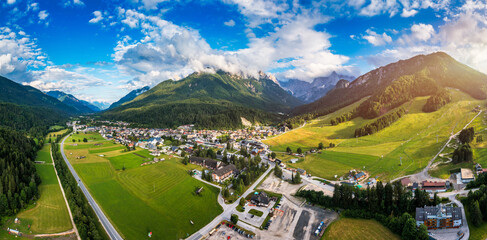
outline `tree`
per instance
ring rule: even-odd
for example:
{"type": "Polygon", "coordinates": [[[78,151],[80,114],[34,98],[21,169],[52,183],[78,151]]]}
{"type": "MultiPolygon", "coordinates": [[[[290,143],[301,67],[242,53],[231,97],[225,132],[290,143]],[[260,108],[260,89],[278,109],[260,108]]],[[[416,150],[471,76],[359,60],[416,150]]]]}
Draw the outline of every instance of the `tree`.
{"type": "Polygon", "coordinates": [[[246,198],[241,197],[239,202],[240,206],[244,207],[246,202],[245,199],[246,198]]]}
{"type": "Polygon", "coordinates": [[[324,146],[322,142],[321,141],[318,145],[318,149],[321,150],[325,147],[324,146]]]}
{"type": "Polygon", "coordinates": [[[299,173],[298,172],[294,175],[293,173],[291,183],[296,184],[300,184],[301,182],[301,177],[299,173]]]}
{"type": "Polygon", "coordinates": [[[238,216],[239,215],[233,214],[231,216],[231,222],[235,224],[237,224],[239,219],[238,216]]]}
{"type": "Polygon", "coordinates": [[[274,173],[276,177],[281,178],[282,178],[282,170],[277,164],[274,169],[274,173]]]}
{"type": "Polygon", "coordinates": [[[77,141],[74,139],[72,139],[73,144],[75,142],[77,141]]]}
{"type": "Polygon", "coordinates": [[[472,222],[474,226],[479,227],[482,223],[482,217],[483,219],[482,213],[479,206],[479,202],[477,201],[473,201],[470,207],[470,217],[472,222]]]}
{"type": "Polygon", "coordinates": [[[87,138],[83,138],[83,142],[86,142],[84,143],[88,142],[88,139],[87,138]]]}
{"type": "Polygon", "coordinates": [[[417,239],[420,240],[428,240],[429,238],[429,234],[426,226],[422,224],[421,224],[418,230],[417,231],[417,239]]]}
{"type": "Polygon", "coordinates": [[[467,144],[471,142],[472,142],[473,139],[475,134],[474,129],[473,127],[469,127],[471,128],[464,129],[461,131],[458,137],[459,141],[463,144],[467,144]]]}
{"type": "Polygon", "coordinates": [[[226,187],[223,189],[223,193],[222,194],[224,198],[226,198],[230,196],[230,193],[227,187],[226,187]]]}
{"type": "Polygon", "coordinates": [[[188,157],[184,157],[182,161],[183,164],[186,165],[187,165],[189,161],[188,157]]]}
{"type": "Polygon", "coordinates": [[[405,240],[416,240],[417,234],[416,224],[414,219],[413,218],[409,218],[406,222],[403,229],[402,234],[402,239],[405,240]]]}
{"type": "Polygon", "coordinates": [[[302,154],[302,149],[299,147],[297,150],[298,155],[299,154],[302,154]]]}
{"type": "Polygon", "coordinates": [[[274,152],[271,153],[271,158],[274,159],[276,158],[277,154],[274,152]]]}
{"type": "Polygon", "coordinates": [[[286,152],[290,154],[292,153],[292,149],[289,147],[287,147],[286,152]]]}

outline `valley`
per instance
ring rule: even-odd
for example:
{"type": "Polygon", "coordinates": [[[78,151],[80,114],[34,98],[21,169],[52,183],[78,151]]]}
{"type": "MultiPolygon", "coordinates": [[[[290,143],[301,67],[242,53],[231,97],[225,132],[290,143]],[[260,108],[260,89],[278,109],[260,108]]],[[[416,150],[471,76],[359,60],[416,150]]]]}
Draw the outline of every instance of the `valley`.
{"type": "Polygon", "coordinates": [[[427,163],[440,149],[452,133],[460,131],[477,113],[472,111],[477,105],[485,105],[484,101],[475,100],[458,90],[450,89],[454,99],[445,107],[433,113],[425,113],[421,110],[426,101],[426,97],[420,97],[401,105],[409,112],[386,129],[372,135],[358,138],[353,137],[355,129],[374,121],[374,119],[366,120],[360,117],[334,126],[330,126],[330,120],[350,111],[360,105],[363,100],[338,111],[311,121],[305,126],[282,135],[271,138],[264,141],[273,151],[285,153],[287,146],[295,151],[299,147],[304,150],[315,149],[321,141],[327,147],[331,142],[337,146],[325,150],[320,154],[308,154],[305,159],[293,165],[307,170],[318,176],[333,180],[335,175],[341,176],[352,169],[363,169],[372,175],[384,180],[388,180],[415,173],[426,167],[427,163]]]}

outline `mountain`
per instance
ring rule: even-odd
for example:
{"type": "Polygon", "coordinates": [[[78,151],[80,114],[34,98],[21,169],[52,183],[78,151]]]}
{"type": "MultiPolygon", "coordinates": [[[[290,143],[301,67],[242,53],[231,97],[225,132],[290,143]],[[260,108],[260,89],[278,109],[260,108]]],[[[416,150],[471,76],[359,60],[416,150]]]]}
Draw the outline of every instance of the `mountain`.
{"type": "Polygon", "coordinates": [[[134,90],[130,92],[118,101],[110,105],[111,106],[107,109],[111,109],[124,104],[131,101],[141,94],[149,90],[151,88],[148,86],[142,88],[134,90]]]}
{"type": "Polygon", "coordinates": [[[285,113],[303,103],[283,89],[269,77],[263,76],[258,79],[251,77],[239,76],[219,71],[215,73],[194,73],[179,81],[167,80],[162,82],[153,88],[130,101],[104,112],[102,116],[109,119],[120,120],[158,127],[174,127],[186,124],[194,124],[200,128],[240,128],[246,120],[252,123],[269,123],[277,120],[285,113]]]}
{"type": "Polygon", "coordinates": [[[427,55],[419,55],[406,60],[402,60],[371,71],[357,78],[345,87],[333,89],[320,99],[312,103],[298,107],[293,110],[293,115],[299,115],[311,113],[315,116],[321,116],[335,111],[358,101],[367,96],[371,96],[354,111],[354,115],[366,118],[374,118],[384,114],[412,98],[420,96],[430,96],[429,103],[437,106],[425,106],[425,109],[437,109],[449,99],[444,93],[445,88],[454,88],[462,91],[477,99],[487,99],[487,76],[457,61],[447,54],[442,52],[438,52],[427,55]]]}
{"type": "Polygon", "coordinates": [[[319,77],[314,79],[311,83],[304,81],[296,79],[291,79],[287,81],[281,81],[279,82],[282,88],[291,92],[292,95],[305,102],[309,103],[315,101],[320,98],[324,96],[327,92],[334,88],[338,81],[342,79],[346,80],[351,81],[355,79],[355,77],[344,75],[337,74],[334,70],[329,76],[325,77],[319,77]]]}
{"type": "Polygon", "coordinates": [[[108,109],[111,105],[110,103],[103,101],[95,101],[91,102],[92,105],[97,107],[98,109],[103,110],[108,109]]]}
{"type": "Polygon", "coordinates": [[[63,92],[59,91],[50,91],[46,93],[46,94],[57,99],[63,103],[76,109],[77,112],[82,114],[98,112],[100,111],[100,109],[92,104],[86,101],[77,99],[77,98],[70,94],[67,94],[63,92]]]}
{"type": "Polygon", "coordinates": [[[17,83],[4,77],[0,77],[0,102],[4,102],[13,103],[19,105],[34,106],[39,107],[43,107],[67,114],[73,114],[78,113],[76,109],[61,102],[57,99],[53,97],[47,95],[39,90],[34,88],[30,86],[25,86],[17,83]]]}

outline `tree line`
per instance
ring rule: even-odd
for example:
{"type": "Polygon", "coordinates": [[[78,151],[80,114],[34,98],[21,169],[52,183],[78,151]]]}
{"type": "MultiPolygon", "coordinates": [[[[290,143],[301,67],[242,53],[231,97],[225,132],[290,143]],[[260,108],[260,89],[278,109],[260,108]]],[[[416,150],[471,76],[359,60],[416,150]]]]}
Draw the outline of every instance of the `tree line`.
{"type": "MultiPolygon", "coordinates": [[[[90,206],[81,189],[75,179],[72,175],[62,157],[58,144],[53,142],[51,145],[51,149],[53,152],[53,156],[57,172],[66,195],[73,217],[75,223],[79,232],[81,239],[86,240],[84,239],[94,240],[109,239],[98,220],[96,215],[90,206]]],[[[63,135],[66,136],[71,131],[69,131],[63,135]]]]}
{"type": "Polygon", "coordinates": [[[330,122],[332,126],[338,125],[339,124],[343,122],[349,121],[353,119],[353,115],[355,115],[352,113],[346,113],[336,118],[331,120],[330,122]]]}
{"type": "Polygon", "coordinates": [[[401,108],[396,111],[388,114],[380,118],[373,122],[355,130],[355,137],[360,137],[373,134],[389,126],[400,118],[404,115],[406,114],[406,110],[403,108],[401,108]]]}
{"type": "Polygon", "coordinates": [[[371,219],[375,219],[395,233],[400,235],[405,239],[428,239],[426,227],[423,226],[417,230],[415,221],[413,217],[416,207],[423,207],[426,205],[438,205],[440,201],[439,197],[435,194],[433,199],[430,200],[429,194],[422,190],[416,189],[413,196],[412,192],[408,191],[398,181],[393,183],[387,183],[385,186],[379,181],[376,186],[363,190],[347,185],[335,185],[334,193],[332,197],[324,195],[322,191],[306,190],[301,190],[296,193],[296,196],[305,198],[309,202],[320,205],[327,208],[340,209],[345,209],[342,214],[347,217],[371,219]]]}
{"type": "Polygon", "coordinates": [[[467,197],[462,200],[463,204],[467,208],[464,210],[469,212],[469,217],[468,221],[471,222],[474,226],[478,227],[487,221],[487,185],[481,185],[479,189],[475,192],[471,191],[467,194],[467,197]]]}
{"type": "Polygon", "coordinates": [[[460,143],[460,145],[454,150],[452,158],[452,162],[456,164],[458,163],[465,162],[471,162],[473,159],[473,152],[469,142],[473,141],[475,134],[474,129],[475,128],[471,127],[469,128],[463,129],[459,134],[458,139],[460,143]]]}
{"type": "Polygon", "coordinates": [[[422,111],[427,113],[436,111],[440,109],[442,107],[452,101],[452,97],[451,95],[447,90],[443,89],[428,98],[426,103],[425,104],[422,109],[422,111]]]}

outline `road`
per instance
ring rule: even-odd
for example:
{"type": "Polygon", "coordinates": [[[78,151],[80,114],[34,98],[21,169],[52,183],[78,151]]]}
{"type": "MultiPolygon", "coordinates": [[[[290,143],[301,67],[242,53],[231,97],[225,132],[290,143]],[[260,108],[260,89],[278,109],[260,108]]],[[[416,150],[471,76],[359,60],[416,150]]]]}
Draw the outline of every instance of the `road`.
{"type": "MultiPolygon", "coordinates": [[[[462,218],[463,218],[461,230],[465,233],[463,239],[469,239],[469,229],[464,207],[462,203],[455,198],[459,194],[468,194],[469,190],[459,190],[461,191],[456,191],[439,193],[438,196],[441,197],[447,197],[454,203],[459,207],[462,209],[462,218]]],[[[478,187],[477,189],[471,189],[472,192],[473,191],[478,191],[478,187]]]]}
{"type": "Polygon", "coordinates": [[[68,160],[64,152],[64,142],[71,134],[63,139],[61,143],[61,148],[60,146],[62,156],[70,171],[77,182],[83,193],[96,214],[100,222],[107,233],[112,240],[121,240],[123,239],[116,230],[112,224],[105,215],[99,206],[95,201],[74,169],[68,160]]]}
{"type": "MultiPolygon", "coordinates": [[[[224,210],[220,215],[214,218],[212,222],[211,222],[189,237],[186,239],[191,240],[198,240],[211,231],[216,225],[224,220],[230,220],[231,215],[234,210],[239,203],[240,198],[239,198],[232,204],[223,204],[223,206],[222,206],[224,210]]],[[[242,197],[247,195],[254,191],[255,187],[261,182],[274,167],[272,164],[261,176],[260,178],[255,181],[253,185],[251,185],[245,193],[241,195],[242,197]]]]}

